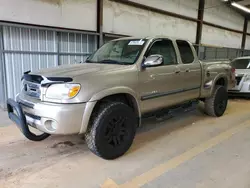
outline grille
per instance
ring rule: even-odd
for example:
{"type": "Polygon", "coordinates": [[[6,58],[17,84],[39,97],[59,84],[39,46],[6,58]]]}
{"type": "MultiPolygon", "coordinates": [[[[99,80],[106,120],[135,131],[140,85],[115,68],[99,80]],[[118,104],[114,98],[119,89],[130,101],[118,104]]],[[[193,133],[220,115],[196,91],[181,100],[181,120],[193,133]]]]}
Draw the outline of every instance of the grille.
{"type": "Polygon", "coordinates": [[[238,76],[237,75],[236,80],[238,86],[241,81],[242,77],[242,76],[238,76]]]}
{"type": "Polygon", "coordinates": [[[36,98],[40,99],[40,98],[41,93],[40,84],[35,83],[26,81],[24,79],[23,84],[23,91],[26,95],[36,98]]]}

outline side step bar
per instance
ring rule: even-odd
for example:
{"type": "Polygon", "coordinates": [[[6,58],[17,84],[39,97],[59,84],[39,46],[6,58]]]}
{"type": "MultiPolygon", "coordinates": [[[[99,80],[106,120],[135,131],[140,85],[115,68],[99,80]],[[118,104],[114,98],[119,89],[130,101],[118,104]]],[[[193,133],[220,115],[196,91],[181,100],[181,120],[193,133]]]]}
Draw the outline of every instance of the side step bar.
{"type": "Polygon", "coordinates": [[[192,101],[184,103],[180,105],[174,106],[167,108],[163,109],[153,112],[148,113],[143,115],[142,118],[145,119],[154,117],[158,120],[162,120],[171,118],[175,116],[176,116],[181,113],[195,110],[197,105],[200,102],[197,100],[193,101],[192,101]]]}

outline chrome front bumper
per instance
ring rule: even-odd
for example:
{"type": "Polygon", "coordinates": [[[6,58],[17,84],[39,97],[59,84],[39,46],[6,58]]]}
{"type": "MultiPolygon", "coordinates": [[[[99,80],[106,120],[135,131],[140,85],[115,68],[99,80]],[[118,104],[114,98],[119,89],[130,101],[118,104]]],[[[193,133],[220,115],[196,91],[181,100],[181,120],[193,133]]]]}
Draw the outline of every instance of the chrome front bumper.
{"type": "Polygon", "coordinates": [[[18,95],[16,98],[16,103],[20,105],[26,120],[27,125],[34,127],[39,130],[46,133],[51,134],[58,134],[62,135],[75,134],[83,133],[86,131],[88,123],[90,116],[96,102],[81,103],[75,104],[60,104],[43,102],[39,101],[29,98],[18,95]]]}

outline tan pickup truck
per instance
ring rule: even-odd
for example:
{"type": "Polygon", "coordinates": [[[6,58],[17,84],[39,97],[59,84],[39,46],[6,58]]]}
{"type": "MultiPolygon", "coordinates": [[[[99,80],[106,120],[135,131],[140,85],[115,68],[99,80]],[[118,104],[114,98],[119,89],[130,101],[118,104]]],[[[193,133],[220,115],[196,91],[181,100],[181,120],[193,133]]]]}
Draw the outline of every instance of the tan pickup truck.
{"type": "Polygon", "coordinates": [[[7,99],[9,118],[15,122],[26,137],[34,141],[40,141],[52,134],[85,134],[87,145],[93,153],[105,159],[114,159],[124,154],[131,146],[138,126],[140,126],[143,115],[148,113],[157,114],[160,110],[181,107],[185,108],[190,101],[204,101],[206,114],[217,117],[222,116],[227,106],[227,89],[234,87],[234,71],[228,61],[220,61],[202,62],[198,60],[195,49],[190,42],[166,37],[149,37],[145,38],[124,38],[108,42],[90,56],[85,63],[65,66],[41,70],[37,72],[25,72],[22,78],[22,91],[13,99],[7,99]],[[29,130],[30,125],[43,132],[41,135],[36,135],[29,130]]]}

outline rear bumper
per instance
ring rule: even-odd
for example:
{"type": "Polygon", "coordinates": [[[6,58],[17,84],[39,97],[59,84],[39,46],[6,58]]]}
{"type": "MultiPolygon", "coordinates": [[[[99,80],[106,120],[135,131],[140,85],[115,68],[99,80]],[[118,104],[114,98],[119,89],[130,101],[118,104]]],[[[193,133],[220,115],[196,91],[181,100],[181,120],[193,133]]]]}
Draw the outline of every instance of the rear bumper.
{"type": "Polygon", "coordinates": [[[238,92],[231,90],[229,90],[228,93],[229,96],[242,97],[250,97],[250,92],[242,92],[236,91],[238,92]]]}
{"type": "Polygon", "coordinates": [[[238,82],[238,85],[237,85],[233,88],[228,91],[229,94],[232,95],[250,95],[250,82],[248,81],[241,80],[242,81],[238,82]]]}

